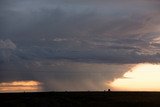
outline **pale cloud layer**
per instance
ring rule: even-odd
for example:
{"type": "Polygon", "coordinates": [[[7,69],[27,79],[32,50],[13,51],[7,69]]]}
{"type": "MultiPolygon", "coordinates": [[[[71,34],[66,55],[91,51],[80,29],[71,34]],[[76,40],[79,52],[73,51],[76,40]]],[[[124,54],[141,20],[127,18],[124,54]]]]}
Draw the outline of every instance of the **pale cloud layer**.
{"type": "Polygon", "coordinates": [[[16,45],[10,40],[9,39],[7,40],[0,40],[0,49],[16,49],[16,45]]]}

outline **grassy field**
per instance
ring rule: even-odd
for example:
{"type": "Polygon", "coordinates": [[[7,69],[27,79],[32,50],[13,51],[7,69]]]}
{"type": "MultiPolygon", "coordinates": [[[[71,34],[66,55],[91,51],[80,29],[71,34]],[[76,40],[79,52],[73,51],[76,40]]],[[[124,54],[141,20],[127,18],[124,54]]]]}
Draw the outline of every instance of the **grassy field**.
{"type": "Polygon", "coordinates": [[[1,93],[0,96],[1,101],[1,105],[6,105],[3,107],[85,107],[83,106],[92,107],[160,107],[160,92],[42,92],[38,93],[1,93]]]}

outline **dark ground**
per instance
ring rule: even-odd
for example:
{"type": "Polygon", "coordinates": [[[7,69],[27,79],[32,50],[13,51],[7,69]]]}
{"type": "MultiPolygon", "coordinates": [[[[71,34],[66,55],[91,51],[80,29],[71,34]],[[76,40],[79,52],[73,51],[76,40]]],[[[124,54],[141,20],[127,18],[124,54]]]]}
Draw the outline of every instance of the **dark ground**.
{"type": "Polygon", "coordinates": [[[42,92],[40,93],[1,93],[0,96],[0,102],[2,106],[0,107],[85,107],[83,106],[88,107],[160,107],[160,92],[42,92]]]}

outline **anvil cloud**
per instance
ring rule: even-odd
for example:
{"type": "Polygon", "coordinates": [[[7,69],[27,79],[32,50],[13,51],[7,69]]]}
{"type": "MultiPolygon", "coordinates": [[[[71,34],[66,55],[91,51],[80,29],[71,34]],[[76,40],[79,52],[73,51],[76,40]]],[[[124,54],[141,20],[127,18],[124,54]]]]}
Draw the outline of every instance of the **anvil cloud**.
{"type": "Polygon", "coordinates": [[[125,0],[50,0],[1,0],[0,3],[0,59],[0,82],[16,81],[33,80],[42,82],[45,91],[50,90],[102,90],[109,87],[104,82],[110,81],[117,77],[122,75],[130,69],[134,64],[146,62],[153,63],[159,63],[160,57],[160,35],[160,7],[160,2],[157,0],[135,0],[133,1],[125,0]]]}

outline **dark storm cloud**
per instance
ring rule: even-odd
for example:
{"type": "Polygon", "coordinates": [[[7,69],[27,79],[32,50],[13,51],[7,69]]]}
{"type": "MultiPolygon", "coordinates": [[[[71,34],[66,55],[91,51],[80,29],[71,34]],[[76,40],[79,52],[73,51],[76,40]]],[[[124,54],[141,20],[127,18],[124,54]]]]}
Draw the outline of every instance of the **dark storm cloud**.
{"type": "Polygon", "coordinates": [[[28,58],[45,58],[76,59],[84,60],[93,59],[97,60],[106,59],[107,63],[107,58],[112,59],[108,62],[116,63],[113,59],[117,59],[117,58],[122,56],[121,53],[128,56],[130,61],[130,56],[132,57],[137,56],[136,51],[141,50],[144,46],[149,45],[147,40],[146,42],[146,37],[148,34],[144,31],[140,32],[138,30],[143,28],[148,20],[148,18],[144,18],[146,15],[134,16],[126,16],[123,18],[124,13],[118,15],[110,13],[105,15],[103,14],[97,15],[97,12],[89,11],[75,11],[71,10],[68,12],[62,7],[58,7],[54,9],[39,9],[39,11],[31,12],[29,10],[29,16],[24,16],[27,15],[20,12],[12,12],[16,15],[10,20],[6,21],[10,28],[3,30],[10,30],[9,34],[10,33],[14,33],[11,35],[7,34],[8,32],[1,37],[10,38],[17,42],[21,49],[18,55],[19,57],[28,58]],[[125,49],[126,45],[130,46],[130,49],[125,49]],[[122,48],[114,48],[118,46],[122,48]],[[133,52],[136,54],[132,56],[133,52]],[[116,15],[116,18],[113,17],[116,15]],[[113,47],[113,49],[110,48],[113,47]],[[116,58],[113,57],[116,56],[116,58]]]}
{"type": "Polygon", "coordinates": [[[121,76],[125,72],[129,70],[131,66],[127,65],[145,62],[158,63],[160,58],[159,50],[160,41],[159,36],[160,32],[159,27],[160,29],[159,1],[155,0],[151,1],[147,0],[138,0],[134,1],[122,0],[86,0],[79,1],[81,0],[1,0],[0,3],[0,58],[0,81],[25,80],[30,80],[34,79],[43,82],[45,90],[55,89],[59,90],[68,89],[78,90],[82,89],[101,89],[106,86],[102,83],[113,79],[117,76],[121,76]],[[95,87],[99,85],[99,88],[95,87]]]}

